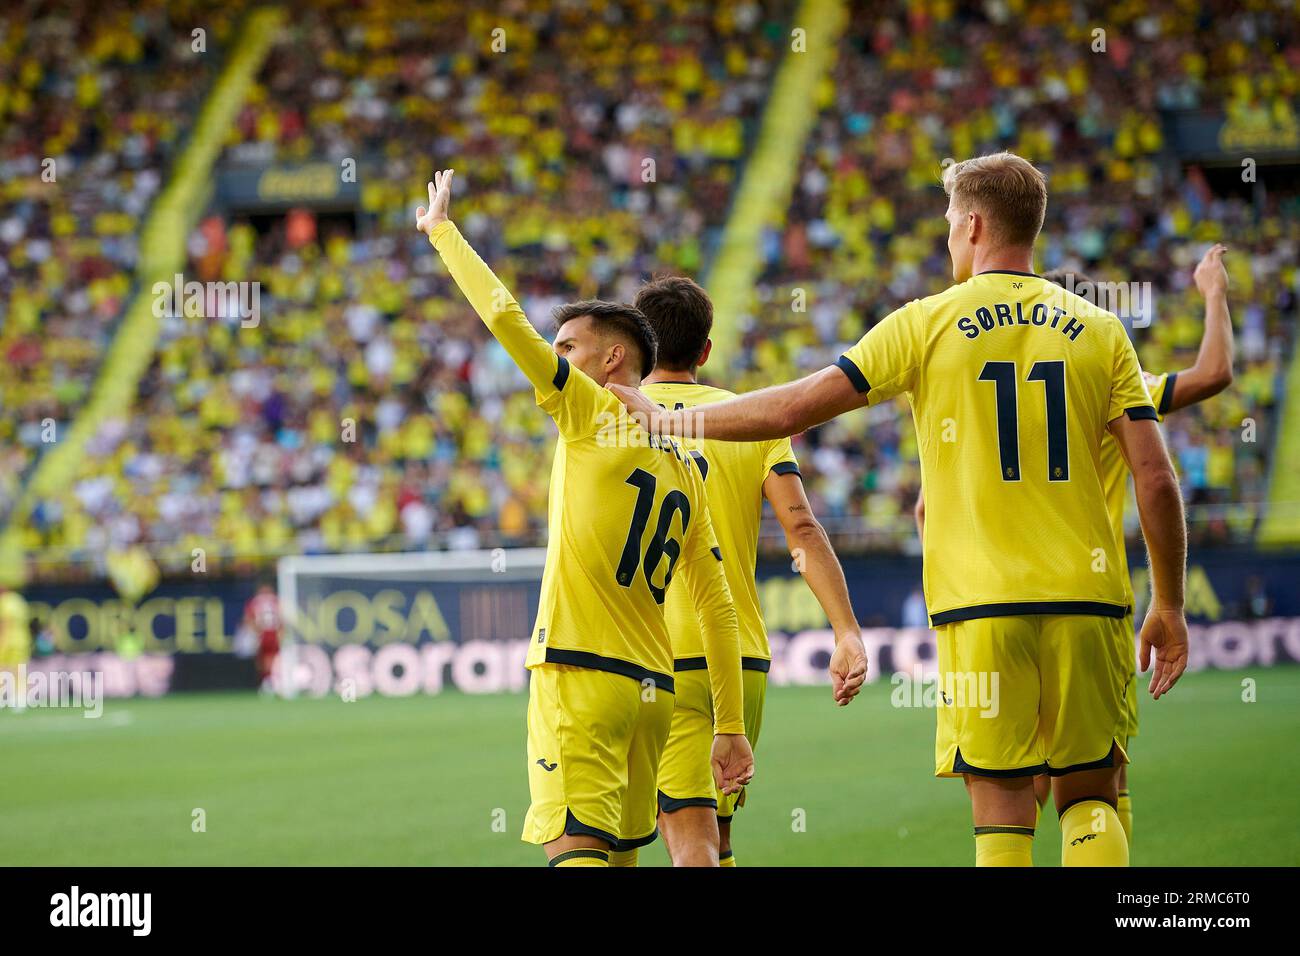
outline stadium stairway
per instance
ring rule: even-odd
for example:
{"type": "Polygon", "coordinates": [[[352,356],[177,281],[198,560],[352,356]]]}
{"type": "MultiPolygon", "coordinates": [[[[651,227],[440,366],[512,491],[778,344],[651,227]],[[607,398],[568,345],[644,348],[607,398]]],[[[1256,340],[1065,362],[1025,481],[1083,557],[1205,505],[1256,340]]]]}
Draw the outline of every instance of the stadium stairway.
{"type": "Polygon", "coordinates": [[[1259,546],[1277,547],[1292,546],[1300,542],[1300,343],[1293,347],[1285,384],[1283,400],[1278,419],[1278,437],[1274,448],[1270,479],[1268,508],[1257,536],[1259,546]]]}
{"type": "Polygon", "coordinates": [[[844,0],[803,0],[791,23],[791,50],[783,57],[764,112],[756,144],[746,165],[718,250],[704,283],[714,301],[713,367],[726,368],[740,335],[739,323],[746,313],[761,266],[763,228],[783,220],[793,189],[805,143],[822,104],[818,93],[827,90],[828,74],[835,61],[839,40],[848,21],[844,0]]]}
{"type": "Polygon", "coordinates": [[[231,45],[231,55],[205,102],[188,143],[177,160],[167,185],[150,210],[140,236],[140,258],[135,278],[135,295],[128,305],[86,402],[62,438],[41,458],[22,491],[0,538],[0,583],[20,587],[26,574],[22,545],[22,529],[37,501],[68,486],[84,453],[86,443],[109,417],[130,411],[141,378],[151,362],[161,326],[161,317],[154,314],[154,283],[170,284],[185,265],[186,240],[205,206],[210,188],[210,172],[284,21],[283,9],[265,6],[250,13],[231,45]]]}

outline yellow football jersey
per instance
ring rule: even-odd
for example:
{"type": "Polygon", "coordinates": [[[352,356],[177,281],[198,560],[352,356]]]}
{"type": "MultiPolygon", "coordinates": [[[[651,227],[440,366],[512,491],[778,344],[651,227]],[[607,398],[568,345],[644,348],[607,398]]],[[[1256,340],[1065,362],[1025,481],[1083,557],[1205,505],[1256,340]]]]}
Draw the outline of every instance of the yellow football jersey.
{"type": "MultiPolygon", "coordinates": [[[[1131,581],[1128,571],[1125,541],[1124,517],[1128,492],[1129,471],[1119,445],[1108,432],[1102,442],[1101,457],[1102,479],[1113,530],[1119,547],[1119,556],[1122,563],[1125,583],[1129,586],[1131,602],[1131,581]]],[[[1162,420],[1170,409],[1177,373],[1166,373],[1158,376],[1143,372],[1158,419],[1162,420]]]]}
{"type": "Polygon", "coordinates": [[[1128,612],[1129,590],[1103,487],[1101,451],[1108,423],[1124,414],[1136,419],[1157,417],[1132,345],[1119,318],[1031,273],[985,272],[936,295],[910,302],[878,323],[836,363],[872,405],[906,393],[910,401],[919,445],[926,512],[923,546],[923,586],[933,625],[991,616],[1070,613],[1122,617],[1128,612]]]}
{"type": "MultiPolygon", "coordinates": [[[[743,667],[764,672],[770,669],[771,653],[756,586],[755,573],[764,484],[769,473],[798,473],[798,463],[788,438],[771,441],[747,443],[681,439],[696,459],[703,477],[714,531],[720,546],[725,573],[738,618],[743,667]]],[[[678,671],[704,667],[701,634],[695,610],[683,588],[669,591],[666,614],[678,671]]],[[[662,382],[644,386],[642,391],[659,404],[670,409],[690,408],[734,397],[731,391],[694,383],[662,382]]]]}
{"type": "Polygon", "coordinates": [[[647,435],[630,417],[615,396],[557,354],[529,322],[520,306],[449,221],[434,229],[430,239],[470,303],[536,389],[537,402],[556,422],[560,437],[553,464],[548,501],[549,538],[537,619],[526,661],[529,668],[548,663],[586,667],[620,674],[673,691],[673,656],[663,606],[670,581],[678,577],[703,622],[705,647],[721,666],[710,669],[719,733],[743,733],[742,690],[736,619],[709,514],[703,481],[694,462],[678,441],[647,435]]]}

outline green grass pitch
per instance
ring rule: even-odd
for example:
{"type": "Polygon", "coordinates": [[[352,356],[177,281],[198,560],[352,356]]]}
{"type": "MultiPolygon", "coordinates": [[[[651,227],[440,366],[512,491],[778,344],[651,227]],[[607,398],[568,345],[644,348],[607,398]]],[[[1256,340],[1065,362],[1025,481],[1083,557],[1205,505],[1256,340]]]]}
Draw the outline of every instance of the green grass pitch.
{"type": "MultiPolygon", "coordinates": [[[[524,763],[524,695],[285,701],[228,694],[108,702],[101,720],[88,720],[71,711],[0,712],[0,863],[8,865],[384,865],[540,865],[543,852],[518,840],[528,796],[524,763]],[[205,831],[195,833],[196,810],[203,812],[205,831]]],[[[735,827],[739,865],[970,865],[974,855],[967,805],[961,782],[932,778],[934,714],[928,709],[892,707],[888,681],[869,686],[849,709],[835,709],[826,688],[771,689],[755,785],[735,827]]],[[[1300,667],[1188,674],[1170,696],[1157,703],[1145,698],[1131,779],[1135,817],[1134,865],[1297,865],[1300,841],[1294,822],[1300,711],[1300,667]],[[1245,678],[1256,681],[1256,703],[1242,702],[1245,678]]],[[[1059,832],[1050,813],[1040,825],[1034,856],[1039,866],[1059,863],[1059,832]]],[[[662,843],[641,851],[643,864],[664,865],[662,843]]]]}

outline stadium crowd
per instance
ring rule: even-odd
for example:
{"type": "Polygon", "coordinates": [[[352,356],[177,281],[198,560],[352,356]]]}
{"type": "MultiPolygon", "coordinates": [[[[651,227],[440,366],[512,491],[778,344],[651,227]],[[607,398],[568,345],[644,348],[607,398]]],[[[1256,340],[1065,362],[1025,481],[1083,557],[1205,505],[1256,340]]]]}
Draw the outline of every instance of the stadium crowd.
{"type": "Polygon", "coordinates": [[[364,210],[358,230],[298,209],[266,231],[236,217],[209,216],[190,241],[190,272],[195,279],[261,282],[262,325],[243,329],[237,317],[169,316],[135,408],[96,435],[73,493],[29,523],[30,542],[78,553],[133,546],[226,548],[242,556],[362,548],[532,542],[542,533],[550,450],[546,420],[534,410],[523,379],[440,275],[426,241],[412,229],[411,199],[422,194],[432,156],[458,155],[474,196],[457,210],[465,231],[511,283],[535,317],[575,295],[631,298],[642,275],[661,268],[697,274],[725,214],[751,128],[760,114],[783,43],[789,8],[775,4],[637,3],[608,5],[598,17],[584,5],[529,1],[491,19],[460,3],[436,3],[408,13],[402,5],[303,4],[265,67],[226,153],[228,163],[356,160],[364,210]],[[671,5],[673,25],[659,25],[671,5]]]}
{"type": "MultiPolygon", "coordinates": [[[[787,217],[764,235],[764,278],[755,291],[747,331],[732,367],[732,382],[744,391],[822,368],[896,306],[949,286],[944,198],[935,181],[942,162],[1007,147],[1046,169],[1051,195],[1038,255],[1040,272],[1062,268],[1104,282],[1150,283],[1153,311],[1133,333],[1144,367],[1157,373],[1191,365],[1201,338],[1203,306],[1190,279],[1199,255],[1215,241],[1226,242],[1237,343],[1235,384],[1225,394],[1170,418],[1165,428],[1189,505],[1189,531],[1196,542],[1247,540],[1266,494],[1268,458],[1276,428],[1275,401],[1296,325],[1300,277],[1300,198],[1276,192],[1256,207],[1241,199],[1216,197],[1201,169],[1181,170],[1166,154],[1159,108],[1222,106],[1230,117],[1270,116],[1295,129],[1294,103],[1300,87],[1300,25],[1256,3],[1221,21],[1205,5],[1169,2],[1122,6],[1107,13],[1106,50],[1097,49],[1096,22],[1067,2],[984,5],[977,16],[948,2],[912,3],[891,18],[853,17],[803,160],[787,217]],[[1251,40],[1262,35],[1288,37],[1286,56],[1254,57],[1251,40]]],[[[832,528],[867,529],[859,543],[892,547],[912,533],[912,507],[919,490],[919,467],[910,415],[903,400],[808,433],[801,448],[811,499],[832,528]]]]}
{"type": "MultiPolygon", "coordinates": [[[[262,324],[244,329],[237,317],[170,316],[134,408],[95,436],[73,491],[40,504],[27,529],[27,544],[77,555],[141,544],[184,556],[198,545],[251,555],[360,549],[535,544],[543,533],[551,432],[521,377],[448,282],[410,220],[436,157],[468,181],[457,222],[540,324],[558,302],[592,296],[630,300],[639,281],[658,270],[700,275],[725,220],[745,153],[787,39],[793,3],[632,2],[598,6],[521,0],[489,18],[465,4],[301,4],[269,61],[226,149],[226,165],[356,160],[363,212],[354,223],[297,209],[272,224],[214,211],[189,240],[190,274],[201,280],[260,281],[262,324]]],[[[1238,342],[1237,380],[1227,394],[1169,420],[1167,432],[1189,501],[1196,540],[1247,538],[1264,491],[1278,385],[1296,318],[1300,209],[1272,192],[1261,205],[1215,197],[1205,175],[1166,157],[1159,108],[1222,105],[1233,115],[1290,110],[1300,70],[1296,29],[1247,4],[1228,29],[1207,34],[1196,5],[1174,0],[1124,6],[1100,55],[1079,4],[1000,2],[974,8],[927,0],[851,17],[832,79],[825,83],[787,216],[763,235],[764,266],[740,349],[708,378],[745,391],[826,365],[890,309],[949,284],[938,170],[943,160],[1008,147],[1045,167],[1052,188],[1039,268],[1073,267],[1102,280],[1153,283],[1153,322],[1135,335],[1145,367],[1162,372],[1191,363],[1201,330],[1191,269],[1206,244],[1227,241],[1238,342]],[[1287,57],[1252,58],[1251,36],[1290,30],[1287,57]],[[1240,441],[1244,420],[1255,422],[1254,443],[1240,441]]],[[[796,440],[811,498],[831,530],[862,546],[898,548],[910,539],[918,478],[914,434],[901,403],[867,411],[796,440]]],[[[170,141],[156,136],[148,158],[100,184],[117,183],[89,211],[139,217],[170,141]]],[[[187,99],[182,57],[158,54],[173,85],[140,83],[142,123],[171,124],[187,99]]],[[[102,348],[120,301],[98,307],[86,289],[65,293],[66,336],[102,348]]],[[[97,236],[87,253],[124,287],[130,242],[97,236]]],[[[83,394],[89,368],[46,357],[25,381],[44,374],[83,394]]],[[[131,163],[118,126],[86,148],[118,149],[100,163],[131,163]]],[[[38,418],[39,388],[18,413],[0,412],[0,430],[38,418]]],[[[33,294],[28,280],[0,276],[9,301],[33,294]]]]}
{"type": "Polygon", "coordinates": [[[238,4],[196,13],[196,5],[155,0],[106,0],[74,15],[56,5],[29,2],[8,4],[0,15],[0,358],[6,370],[0,378],[0,521],[6,517],[23,479],[44,446],[56,439],[86,396],[132,287],[140,225],[165,179],[170,162],[215,73],[220,41],[229,32],[238,4]],[[198,53],[192,30],[205,30],[198,53]]]}

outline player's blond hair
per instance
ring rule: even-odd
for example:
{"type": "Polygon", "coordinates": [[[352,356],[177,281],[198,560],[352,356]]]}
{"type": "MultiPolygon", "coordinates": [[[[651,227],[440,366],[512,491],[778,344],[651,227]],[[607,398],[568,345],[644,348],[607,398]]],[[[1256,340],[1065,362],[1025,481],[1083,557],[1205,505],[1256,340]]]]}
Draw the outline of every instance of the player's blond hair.
{"type": "Polygon", "coordinates": [[[1022,157],[1006,151],[970,159],[947,166],[942,175],[943,189],[952,199],[955,208],[964,212],[975,211],[987,218],[990,230],[999,243],[1012,246],[1032,246],[1044,223],[1047,199],[1046,179],[1043,173],[1022,157]]]}

